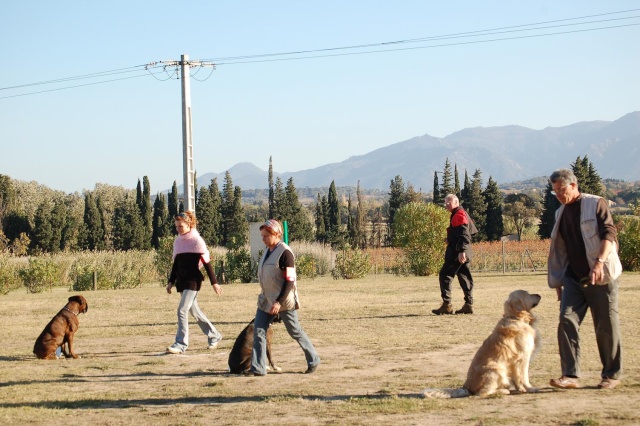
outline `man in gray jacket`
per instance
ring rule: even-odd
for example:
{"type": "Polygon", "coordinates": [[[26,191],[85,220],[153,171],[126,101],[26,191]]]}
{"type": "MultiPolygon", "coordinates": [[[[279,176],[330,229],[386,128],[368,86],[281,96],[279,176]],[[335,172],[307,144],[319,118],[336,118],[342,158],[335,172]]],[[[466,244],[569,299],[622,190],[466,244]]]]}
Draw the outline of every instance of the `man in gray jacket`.
{"type": "Polygon", "coordinates": [[[551,236],[551,244],[548,265],[548,285],[557,291],[558,299],[561,303],[558,330],[558,339],[562,373],[561,377],[550,381],[551,386],[564,389],[574,389],[582,386],[578,379],[580,375],[580,352],[579,329],[588,309],[591,310],[596,333],[596,339],[602,365],[600,389],[613,389],[619,384],[621,371],[621,343],[618,316],[618,273],[611,278],[612,272],[620,262],[617,256],[617,234],[610,211],[604,199],[593,195],[580,193],[576,176],[569,169],[560,169],[552,173],[550,180],[554,193],[562,205],[556,213],[556,220],[551,236]]]}

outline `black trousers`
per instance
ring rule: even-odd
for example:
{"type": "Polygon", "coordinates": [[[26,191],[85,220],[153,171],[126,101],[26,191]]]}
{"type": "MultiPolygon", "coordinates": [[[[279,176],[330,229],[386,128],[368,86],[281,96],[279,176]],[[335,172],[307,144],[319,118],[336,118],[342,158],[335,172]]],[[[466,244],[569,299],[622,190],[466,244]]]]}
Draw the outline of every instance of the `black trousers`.
{"type": "Polygon", "coordinates": [[[466,303],[473,304],[473,287],[474,285],[472,276],[468,266],[469,262],[462,264],[457,260],[457,257],[452,259],[446,255],[444,264],[439,273],[439,280],[441,293],[441,297],[444,303],[451,303],[451,289],[453,280],[457,276],[459,284],[464,294],[464,299],[466,303]]]}

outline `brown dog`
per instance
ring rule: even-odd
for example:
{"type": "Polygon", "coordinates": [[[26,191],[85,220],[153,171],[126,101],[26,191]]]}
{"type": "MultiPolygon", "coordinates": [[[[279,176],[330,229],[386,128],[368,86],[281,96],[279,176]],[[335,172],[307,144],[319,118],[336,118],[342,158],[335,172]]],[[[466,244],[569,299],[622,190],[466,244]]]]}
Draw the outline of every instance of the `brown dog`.
{"type": "Polygon", "coordinates": [[[73,344],[74,336],[79,326],[78,314],[88,312],[88,304],[85,298],[79,294],[75,296],[69,297],[68,302],[53,318],[47,325],[37,339],[34,346],[33,353],[40,359],[57,359],[56,352],[57,348],[60,347],[65,357],[77,359],[78,357],[73,350],[73,344]]]}
{"type": "Polygon", "coordinates": [[[513,391],[522,393],[538,391],[529,382],[529,367],[531,359],[539,347],[540,339],[536,324],[536,316],[530,311],[540,303],[541,296],[537,294],[531,294],[523,290],[516,290],[511,293],[504,305],[504,314],[490,335],[479,348],[472,361],[467,374],[467,379],[462,388],[458,389],[425,389],[422,394],[426,398],[454,398],[472,395],[487,396],[495,394],[509,394],[513,391]]]}
{"type": "MultiPolygon", "coordinates": [[[[241,374],[250,369],[254,337],[254,320],[252,320],[243,330],[238,336],[229,355],[228,363],[230,372],[234,374],[241,374]]],[[[269,364],[274,371],[280,372],[281,368],[276,366],[272,361],[271,352],[271,342],[273,331],[271,325],[267,329],[266,337],[267,347],[266,351],[269,364]]],[[[279,317],[275,317],[273,322],[281,322],[279,317]]]]}

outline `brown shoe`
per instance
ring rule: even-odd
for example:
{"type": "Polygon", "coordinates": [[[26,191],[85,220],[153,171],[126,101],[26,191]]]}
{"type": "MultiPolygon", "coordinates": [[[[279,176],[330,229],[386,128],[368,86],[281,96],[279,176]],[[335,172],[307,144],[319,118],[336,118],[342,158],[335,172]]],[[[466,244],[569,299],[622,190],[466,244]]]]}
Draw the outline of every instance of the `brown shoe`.
{"type": "Polygon", "coordinates": [[[563,376],[558,379],[550,379],[550,385],[557,388],[562,389],[574,389],[581,388],[582,386],[577,378],[570,377],[566,376],[563,376]]]}
{"type": "Polygon", "coordinates": [[[466,303],[461,307],[463,308],[460,309],[455,311],[455,314],[472,314],[474,313],[472,304],[466,303]]]}
{"type": "Polygon", "coordinates": [[[440,308],[432,310],[432,312],[436,315],[451,314],[455,313],[453,311],[452,305],[449,303],[443,302],[442,306],[440,308]]]}
{"type": "Polygon", "coordinates": [[[602,380],[598,385],[597,387],[600,389],[613,389],[620,384],[620,380],[605,377],[602,380]]]}

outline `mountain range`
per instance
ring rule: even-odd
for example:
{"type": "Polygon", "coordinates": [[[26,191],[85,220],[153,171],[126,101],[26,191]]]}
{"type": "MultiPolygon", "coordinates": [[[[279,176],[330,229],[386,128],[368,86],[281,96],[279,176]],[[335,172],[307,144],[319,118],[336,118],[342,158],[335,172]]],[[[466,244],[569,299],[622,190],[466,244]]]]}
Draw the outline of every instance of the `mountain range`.
{"type": "MultiPolygon", "coordinates": [[[[274,173],[274,179],[279,177],[285,182],[292,176],[296,188],[313,187],[328,187],[333,179],[337,186],[355,186],[359,180],[361,188],[387,190],[392,179],[397,175],[401,176],[405,184],[412,184],[415,189],[428,192],[433,188],[434,172],[442,171],[446,160],[450,162],[452,169],[456,164],[461,181],[466,170],[470,179],[478,168],[481,172],[484,185],[490,176],[499,184],[548,175],[557,168],[568,167],[578,158],[587,155],[601,177],[633,181],[640,180],[640,110],[625,115],[614,121],[587,121],[561,127],[548,127],[539,131],[515,125],[466,128],[443,138],[434,137],[427,134],[380,148],[363,155],[353,156],[341,162],[327,164],[316,168],[294,172],[274,173]]],[[[268,173],[251,163],[239,163],[228,169],[234,184],[244,189],[267,189],[268,173]]],[[[225,173],[207,173],[198,177],[198,185],[208,185],[213,177],[217,178],[221,187],[224,181],[225,173]]]]}

